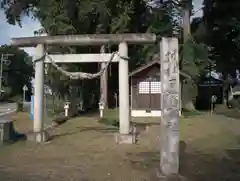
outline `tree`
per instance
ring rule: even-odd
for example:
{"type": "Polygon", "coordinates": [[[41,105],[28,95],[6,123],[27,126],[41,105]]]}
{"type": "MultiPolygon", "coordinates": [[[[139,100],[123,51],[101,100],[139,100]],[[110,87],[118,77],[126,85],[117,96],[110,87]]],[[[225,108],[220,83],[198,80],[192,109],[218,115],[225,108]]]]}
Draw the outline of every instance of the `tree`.
{"type": "Polygon", "coordinates": [[[15,47],[4,45],[0,47],[0,54],[9,54],[12,56],[8,56],[8,60],[10,60],[9,66],[7,63],[7,65],[3,63],[3,89],[9,91],[5,91],[5,98],[13,97],[18,96],[22,96],[22,89],[24,85],[27,85],[30,91],[31,83],[31,79],[33,76],[33,71],[32,60],[26,52],[15,47]]]}
{"type": "MultiPolygon", "coordinates": [[[[21,24],[21,16],[27,14],[33,15],[34,17],[39,19],[47,34],[51,35],[68,34],[101,33],[118,33],[133,32],[140,33],[151,32],[163,36],[170,36],[174,35],[179,37],[181,46],[181,65],[181,69],[192,75],[194,81],[202,69],[202,56],[199,52],[203,52],[204,45],[201,44],[192,37],[187,42],[184,49],[184,47],[181,24],[182,16],[182,10],[186,4],[191,6],[191,1],[187,0],[182,1],[178,0],[155,0],[151,2],[152,6],[151,6],[143,0],[120,0],[116,1],[106,0],[84,0],[80,1],[74,0],[70,1],[64,0],[60,1],[54,0],[47,0],[49,1],[39,0],[17,1],[10,4],[10,0],[5,0],[4,6],[8,22],[14,24],[18,23],[21,24]],[[183,58],[186,54],[186,57],[183,62],[183,58]]],[[[154,45],[146,45],[141,47],[131,46],[129,52],[131,58],[130,65],[130,71],[149,60],[158,51],[158,47],[154,45]]],[[[54,50],[66,52],[99,52],[99,47],[87,47],[79,49],[79,47],[75,47],[67,48],[59,47],[54,50]]],[[[72,70],[82,70],[88,72],[92,72],[97,71],[98,66],[78,65],[67,66],[72,70]]],[[[113,71],[112,76],[113,76],[112,81],[117,79],[116,71],[113,71]]],[[[114,84],[110,83],[109,85],[115,87],[112,89],[117,89],[116,80],[114,84]]],[[[64,83],[67,87],[73,83],[69,81],[64,83]]],[[[93,89],[98,93],[98,88],[93,89]]],[[[193,92],[190,87],[189,92],[193,92]]],[[[196,95],[192,95],[189,97],[193,97],[196,95]]],[[[189,84],[196,84],[195,82],[189,84]]]]}
{"type": "MultiPolygon", "coordinates": [[[[171,36],[173,32],[172,20],[174,19],[171,15],[171,9],[161,8],[165,6],[163,2],[158,2],[158,6],[154,7],[149,6],[144,0],[120,0],[116,1],[108,0],[80,0],[82,1],[73,0],[69,1],[65,0],[60,1],[56,0],[38,0],[16,1],[5,0],[2,5],[3,5],[8,22],[12,24],[21,24],[21,17],[24,15],[30,15],[38,19],[41,23],[47,34],[52,35],[77,34],[106,33],[139,33],[152,32],[157,34],[171,36]]],[[[130,71],[150,58],[159,49],[154,46],[130,46],[129,53],[131,58],[130,65],[130,71]]],[[[100,51],[100,47],[64,47],[58,46],[54,51],[51,47],[51,52],[67,52],[88,53],[92,52],[96,53],[100,51]]],[[[91,64],[91,66],[84,64],[72,65],[65,67],[71,70],[79,70],[87,72],[96,72],[98,68],[98,65],[91,64]]],[[[98,80],[88,81],[84,81],[84,92],[98,94],[98,80]],[[93,84],[95,88],[91,87],[93,84]]],[[[112,93],[117,90],[117,85],[116,81],[117,77],[116,71],[112,71],[109,85],[112,93]]],[[[60,79],[64,80],[64,85],[69,87],[74,83],[61,76],[60,79]]],[[[90,95],[84,95],[83,97],[89,99],[90,95]]],[[[109,47],[109,51],[114,49],[117,47],[109,47]]],[[[62,85],[63,81],[59,80],[62,85]]]]}
{"type": "Polygon", "coordinates": [[[171,7],[172,11],[171,12],[175,20],[175,24],[177,28],[175,28],[176,35],[179,37],[180,43],[180,69],[191,76],[191,80],[181,82],[182,86],[182,108],[189,110],[195,109],[194,102],[197,95],[197,83],[200,76],[204,71],[204,70],[208,64],[208,49],[200,37],[199,31],[202,33],[202,29],[200,29],[199,23],[196,18],[191,26],[190,21],[190,16],[193,15],[192,11],[193,7],[192,4],[192,0],[160,0],[156,2],[164,2],[167,7],[171,7]],[[193,26],[193,29],[190,28],[193,26]]]}
{"type": "Polygon", "coordinates": [[[238,61],[240,57],[239,49],[240,47],[239,39],[240,37],[240,15],[239,10],[240,2],[236,0],[229,1],[215,0],[204,0],[204,13],[203,20],[207,31],[207,35],[206,42],[210,49],[211,57],[216,63],[218,70],[224,73],[225,77],[228,73],[234,75],[236,70],[236,69],[240,67],[240,62],[238,61]]]}

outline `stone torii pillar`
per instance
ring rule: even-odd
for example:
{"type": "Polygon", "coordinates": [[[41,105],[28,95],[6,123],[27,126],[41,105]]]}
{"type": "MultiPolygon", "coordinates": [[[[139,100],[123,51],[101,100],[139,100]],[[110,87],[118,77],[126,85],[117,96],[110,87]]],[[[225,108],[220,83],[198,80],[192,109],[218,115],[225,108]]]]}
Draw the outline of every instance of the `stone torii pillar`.
{"type": "MultiPolygon", "coordinates": [[[[44,63],[44,59],[43,59],[35,62],[35,80],[34,99],[34,119],[33,123],[34,131],[33,139],[37,142],[44,142],[46,138],[45,139],[45,135],[43,131],[44,123],[44,67],[45,69],[44,63]]],[[[36,48],[36,53],[35,60],[39,59],[40,58],[44,55],[45,48],[43,44],[38,44],[36,48]]]]}
{"type": "MultiPolygon", "coordinates": [[[[104,109],[108,109],[108,70],[106,70],[103,74],[100,79],[100,98],[104,100],[100,100],[103,101],[104,101],[104,109]]],[[[105,53],[105,47],[103,44],[101,47],[100,53],[103,54],[105,53]]],[[[104,62],[100,63],[101,70],[102,69],[106,66],[107,62],[104,62]]]]}
{"type": "Polygon", "coordinates": [[[120,108],[119,113],[119,117],[120,131],[119,129],[120,134],[115,138],[117,138],[117,142],[122,143],[126,143],[130,144],[135,143],[135,139],[133,134],[129,135],[130,129],[130,114],[129,95],[129,84],[128,57],[128,46],[126,42],[121,42],[119,45],[119,53],[120,57],[119,64],[119,106],[120,108]]]}

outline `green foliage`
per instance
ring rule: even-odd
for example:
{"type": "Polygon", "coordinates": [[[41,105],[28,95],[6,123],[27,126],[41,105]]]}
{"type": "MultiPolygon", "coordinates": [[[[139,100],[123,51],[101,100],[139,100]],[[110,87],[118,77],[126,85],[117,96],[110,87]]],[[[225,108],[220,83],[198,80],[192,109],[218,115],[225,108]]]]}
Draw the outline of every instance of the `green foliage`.
{"type": "Polygon", "coordinates": [[[208,51],[207,46],[203,43],[198,43],[193,40],[193,38],[189,38],[183,45],[181,53],[183,58],[182,57],[181,66],[182,70],[187,73],[195,80],[206,71],[206,67],[209,65],[208,56],[208,51]]]}
{"type": "Polygon", "coordinates": [[[235,70],[240,67],[240,62],[238,61],[240,57],[239,47],[240,27],[240,15],[239,11],[240,1],[236,0],[231,1],[213,0],[204,0],[204,23],[206,27],[206,38],[205,42],[211,49],[211,58],[216,61],[217,66],[218,70],[219,70],[225,73],[235,74],[235,70]]]}
{"type": "Polygon", "coordinates": [[[206,44],[207,36],[207,31],[206,26],[204,22],[202,17],[196,17],[198,18],[193,18],[191,25],[192,37],[198,42],[205,42],[206,44]]]}
{"type": "Polygon", "coordinates": [[[118,127],[119,127],[119,120],[115,119],[107,118],[102,118],[99,120],[99,124],[100,123],[111,126],[118,127]]]}
{"type": "Polygon", "coordinates": [[[184,109],[182,109],[182,113],[185,118],[187,117],[191,117],[195,116],[202,115],[202,113],[196,110],[191,111],[184,109]]]}
{"type": "MultiPolygon", "coordinates": [[[[152,32],[164,36],[171,36],[173,32],[173,19],[171,12],[172,9],[162,2],[158,2],[158,6],[154,7],[150,7],[144,0],[119,0],[115,1],[111,0],[60,0],[39,0],[17,1],[13,2],[9,0],[5,0],[4,7],[8,21],[10,24],[20,23],[21,17],[27,13],[38,19],[42,25],[47,34],[52,35],[77,34],[120,33],[139,33],[152,32]]],[[[50,67],[48,73],[48,78],[46,82],[53,90],[54,93],[58,93],[64,98],[72,95],[70,88],[77,85],[81,90],[80,92],[83,94],[84,102],[90,104],[88,107],[92,104],[97,105],[99,98],[99,84],[98,80],[77,81],[72,81],[56,72],[56,70],[50,67]]],[[[129,65],[131,71],[139,65],[144,63],[150,59],[154,53],[158,51],[158,46],[152,45],[147,45],[143,46],[129,46],[129,56],[131,59],[129,65]]],[[[50,53],[97,53],[100,51],[100,47],[63,47],[61,45],[49,48],[50,53]]],[[[72,71],[97,72],[99,68],[97,64],[77,64],[75,65],[63,65],[67,70],[72,71]]],[[[109,92],[116,92],[118,88],[117,84],[109,82],[109,92]]],[[[109,80],[115,81],[118,77],[114,70],[109,73],[113,75],[109,80]]],[[[111,51],[117,47],[109,47],[109,51],[111,51]]]]}
{"type": "Polygon", "coordinates": [[[21,100],[20,99],[17,103],[17,112],[23,112],[24,110],[23,101],[21,100]]]}
{"type": "Polygon", "coordinates": [[[3,86],[2,88],[3,92],[1,94],[1,99],[4,100],[8,100],[12,95],[12,88],[11,87],[3,86]]]}
{"type": "Polygon", "coordinates": [[[208,58],[208,51],[207,46],[203,43],[197,43],[193,37],[189,37],[189,39],[185,42],[181,48],[181,53],[180,51],[181,56],[180,67],[181,65],[181,70],[191,76],[191,80],[186,81],[182,82],[182,107],[186,109],[187,110],[191,110],[191,112],[194,108],[194,103],[198,94],[197,84],[201,75],[205,74],[208,69],[206,69],[209,64],[210,64],[208,58]]]}
{"type": "Polygon", "coordinates": [[[32,61],[31,59],[26,52],[15,47],[4,45],[0,47],[0,54],[2,55],[10,54],[8,57],[4,56],[4,59],[8,59],[11,63],[8,65],[3,63],[3,85],[4,95],[5,99],[10,97],[19,95],[22,96],[22,88],[25,84],[26,85],[30,88],[31,79],[33,75],[33,70],[32,61]]]}
{"type": "MultiPolygon", "coordinates": [[[[17,95],[13,96],[9,97],[11,98],[7,97],[6,100],[14,102],[18,102],[20,99],[21,101],[22,95],[17,95]]],[[[4,99],[4,98],[3,97],[3,99],[4,99]]]]}

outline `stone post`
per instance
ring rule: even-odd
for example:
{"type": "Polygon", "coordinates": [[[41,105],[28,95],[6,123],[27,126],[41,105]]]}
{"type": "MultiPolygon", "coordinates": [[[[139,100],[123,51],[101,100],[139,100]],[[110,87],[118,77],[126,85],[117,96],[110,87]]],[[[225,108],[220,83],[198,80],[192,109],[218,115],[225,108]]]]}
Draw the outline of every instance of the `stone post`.
{"type": "MultiPolygon", "coordinates": [[[[101,98],[104,103],[104,109],[108,109],[108,70],[106,70],[103,74],[100,79],[100,89],[101,87],[100,94],[101,98]]],[[[102,44],[100,53],[103,54],[105,53],[105,46],[103,45],[102,44]]],[[[102,69],[106,66],[107,62],[103,62],[99,64],[101,64],[101,69],[102,69]]]]}
{"type": "Polygon", "coordinates": [[[129,134],[130,132],[130,114],[129,95],[129,82],[128,59],[127,61],[128,55],[128,48],[127,43],[124,42],[119,44],[119,57],[120,55],[119,62],[119,122],[120,128],[119,129],[120,134],[117,137],[117,142],[119,143],[123,143],[130,144],[135,143],[135,135],[131,134],[129,134]]]}
{"type": "MultiPolygon", "coordinates": [[[[38,142],[43,142],[44,140],[43,125],[44,127],[44,59],[40,60],[35,62],[35,80],[34,99],[34,127],[35,141],[38,142]]],[[[44,45],[40,44],[36,46],[36,58],[34,59],[38,59],[44,55],[44,51],[45,51],[44,45]]]]}
{"type": "Polygon", "coordinates": [[[121,56],[119,60],[119,110],[119,118],[120,130],[120,134],[129,134],[130,125],[129,102],[129,78],[128,73],[129,75],[128,66],[128,60],[124,59],[124,57],[127,58],[128,56],[128,47],[126,43],[124,42],[119,44],[119,55],[121,56]]]}
{"type": "Polygon", "coordinates": [[[162,38],[160,45],[160,50],[161,72],[161,81],[162,85],[161,103],[162,112],[161,119],[161,129],[160,138],[161,142],[160,155],[160,169],[162,174],[168,176],[173,174],[177,174],[179,171],[179,87],[179,69],[178,44],[178,40],[175,38],[162,38]]]}

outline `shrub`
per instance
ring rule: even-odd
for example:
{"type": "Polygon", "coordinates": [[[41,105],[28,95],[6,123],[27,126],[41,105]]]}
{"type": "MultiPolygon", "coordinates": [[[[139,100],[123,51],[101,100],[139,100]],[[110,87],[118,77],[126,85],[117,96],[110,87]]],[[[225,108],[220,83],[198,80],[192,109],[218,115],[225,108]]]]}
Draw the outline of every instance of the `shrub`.
{"type": "Polygon", "coordinates": [[[102,118],[99,120],[99,124],[100,123],[107,125],[114,126],[115,127],[119,127],[119,120],[115,119],[106,118],[102,118]]]}
{"type": "Polygon", "coordinates": [[[23,101],[21,100],[20,99],[17,103],[17,112],[23,112],[24,110],[23,105],[23,101]]]}

